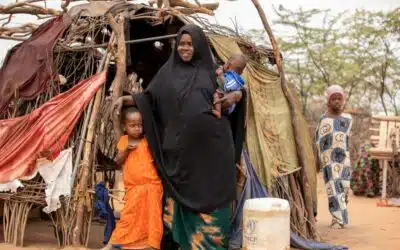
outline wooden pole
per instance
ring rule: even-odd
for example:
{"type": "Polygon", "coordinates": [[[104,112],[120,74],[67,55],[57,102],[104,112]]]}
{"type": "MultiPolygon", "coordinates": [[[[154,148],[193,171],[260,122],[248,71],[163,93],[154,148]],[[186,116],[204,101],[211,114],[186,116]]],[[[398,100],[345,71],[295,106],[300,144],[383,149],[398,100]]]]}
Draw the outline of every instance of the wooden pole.
{"type": "MultiPolygon", "coordinates": [[[[87,132],[87,128],[89,124],[89,120],[91,116],[92,109],[94,101],[94,99],[92,99],[89,104],[85,116],[83,125],[80,136],[81,138],[79,141],[78,150],[76,151],[76,155],[73,167],[73,171],[71,181],[71,193],[72,195],[72,190],[74,186],[77,173],[79,166],[80,161],[85,140],[83,139],[85,136],[87,132]]],[[[103,57],[100,63],[98,68],[97,73],[101,72],[108,64],[107,60],[108,60],[110,56],[108,52],[103,55],[103,57]]],[[[69,213],[70,206],[71,200],[72,198],[69,198],[67,204],[67,210],[66,214],[68,217],[69,213]]],[[[112,34],[110,40],[111,44],[114,39],[114,34],[112,34]]]]}
{"type": "Polygon", "coordinates": [[[281,86],[284,94],[288,102],[290,108],[292,119],[291,118],[295,140],[299,161],[301,165],[301,182],[303,190],[304,199],[307,212],[307,218],[312,232],[312,236],[315,240],[319,238],[315,230],[312,229],[315,227],[315,217],[314,219],[312,200],[311,191],[307,176],[307,173],[305,169],[307,166],[304,147],[302,147],[302,141],[300,137],[301,132],[300,127],[300,120],[298,117],[296,109],[296,101],[287,84],[285,77],[282,61],[277,43],[270,26],[267,20],[265,13],[257,0],[251,0],[253,3],[259,14],[264,27],[269,37],[271,44],[273,48],[275,58],[278,71],[280,74],[281,86]]]}
{"type": "Polygon", "coordinates": [[[82,173],[80,177],[78,188],[78,195],[79,193],[77,208],[77,216],[76,223],[75,227],[73,231],[73,245],[77,246],[81,245],[81,233],[83,225],[83,220],[85,209],[85,196],[87,188],[90,169],[91,148],[93,144],[92,143],[94,138],[96,121],[97,115],[99,111],[102,97],[102,86],[97,92],[94,100],[93,109],[90,117],[90,121],[87,134],[85,143],[83,159],[81,162],[82,173]]]}
{"type": "Polygon", "coordinates": [[[125,14],[121,13],[116,19],[110,14],[108,15],[108,19],[111,26],[115,35],[116,40],[117,50],[115,54],[116,65],[117,69],[115,77],[112,84],[112,101],[115,102],[122,94],[123,87],[127,79],[126,68],[126,53],[125,36],[124,32],[125,14]]]}
{"type": "Polygon", "coordinates": [[[389,161],[385,160],[383,162],[383,175],[382,190],[381,199],[382,201],[386,201],[387,199],[387,178],[388,162],[389,161]]]}
{"type": "MultiPolygon", "coordinates": [[[[98,89],[94,98],[92,111],[91,112],[85,141],[83,154],[83,158],[81,162],[81,166],[82,170],[78,185],[78,203],[76,209],[76,221],[75,226],[72,233],[72,244],[75,246],[81,246],[81,235],[83,226],[83,222],[85,209],[86,195],[89,177],[91,163],[92,149],[95,134],[96,122],[98,114],[100,110],[100,106],[102,98],[102,94],[103,86],[98,89]]],[[[107,52],[106,58],[104,64],[105,65],[99,65],[98,73],[107,68],[108,64],[109,64],[110,52],[107,52]]]]}
{"type": "MultiPolygon", "coordinates": [[[[126,46],[124,30],[125,16],[128,13],[121,13],[116,19],[110,14],[108,15],[108,19],[111,26],[115,35],[116,40],[117,50],[115,54],[116,65],[117,69],[113,82],[111,86],[111,103],[115,103],[118,98],[122,95],[123,88],[127,80],[126,65],[126,46]]],[[[120,134],[120,130],[114,131],[116,142],[122,134],[120,134]]],[[[110,108],[105,116],[105,120],[107,120],[112,116],[110,108]]],[[[120,126],[119,122],[113,119],[112,120],[114,128],[116,128],[116,126],[120,126]]]]}
{"type": "Polygon", "coordinates": [[[164,8],[170,8],[170,1],[168,0],[163,0],[164,8]]]}

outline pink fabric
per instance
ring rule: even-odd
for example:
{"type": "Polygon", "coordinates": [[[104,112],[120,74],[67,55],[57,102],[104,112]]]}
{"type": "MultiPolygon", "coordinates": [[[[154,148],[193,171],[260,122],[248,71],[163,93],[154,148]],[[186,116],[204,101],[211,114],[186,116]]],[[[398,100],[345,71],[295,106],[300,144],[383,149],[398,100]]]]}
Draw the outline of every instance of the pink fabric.
{"type": "Polygon", "coordinates": [[[332,95],[335,94],[340,94],[344,99],[344,92],[341,86],[337,85],[331,85],[331,86],[327,88],[326,93],[327,91],[327,100],[329,101],[332,95]]]}
{"type": "Polygon", "coordinates": [[[5,183],[17,179],[29,176],[36,171],[36,160],[45,156],[51,159],[55,159],[64,147],[70,135],[83,111],[99,88],[106,81],[106,73],[102,72],[86,80],[82,81],[69,90],[58,95],[28,115],[11,119],[0,120],[0,183],[5,183]]]}

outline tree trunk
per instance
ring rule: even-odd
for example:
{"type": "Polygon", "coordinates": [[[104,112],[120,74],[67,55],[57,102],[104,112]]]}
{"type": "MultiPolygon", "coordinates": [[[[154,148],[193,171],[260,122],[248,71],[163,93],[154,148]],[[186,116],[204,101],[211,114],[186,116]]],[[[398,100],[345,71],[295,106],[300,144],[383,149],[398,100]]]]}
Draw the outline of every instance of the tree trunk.
{"type": "Polygon", "coordinates": [[[293,131],[297,148],[297,152],[300,164],[301,164],[301,183],[303,191],[308,220],[311,231],[312,236],[315,240],[319,238],[315,230],[313,230],[315,227],[315,221],[312,202],[311,191],[310,186],[308,182],[307,173],[305,170],[307,164],[305,156],[306,152],[302,146],[302,141],[300,137],[301,132],[300,127],[300,120],[298,117],[296,110],[296,101],[289,88],[286,81],[283,67],[281,58],[276,40],[269,25],[265,14],[262,8],[257,0],[252,0],[253,3],[259,14],[262,21],[264,27],[268,35],[272,45],[278,70],[280,74],[281,83],[282,89],[285,95],[289,105],[292,117],[292,121],[293,131]]]}

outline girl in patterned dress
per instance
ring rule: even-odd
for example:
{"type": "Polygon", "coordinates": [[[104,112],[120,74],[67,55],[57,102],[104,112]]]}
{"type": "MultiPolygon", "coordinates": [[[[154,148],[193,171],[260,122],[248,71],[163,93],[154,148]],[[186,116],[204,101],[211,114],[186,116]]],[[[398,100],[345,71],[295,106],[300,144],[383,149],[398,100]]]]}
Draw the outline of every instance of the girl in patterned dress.
{"type": "Polygon", "coordinates": [[[351,115],[342,112],[344,105],[344,91],[339,85],[332,85],[327,89],[328,105],[328,109],[326,113],[321,116],[316,133],[316,137],[320,164],[322,169],[329,205],[329,210],[333,217],[331,226],[338,224],[342,229],[348,222],[348,213],[347,209],[348,197],[348,193],[350,188],[351,168],[349,146],[350,133],[352,125],[352,119],[351,115]]]}

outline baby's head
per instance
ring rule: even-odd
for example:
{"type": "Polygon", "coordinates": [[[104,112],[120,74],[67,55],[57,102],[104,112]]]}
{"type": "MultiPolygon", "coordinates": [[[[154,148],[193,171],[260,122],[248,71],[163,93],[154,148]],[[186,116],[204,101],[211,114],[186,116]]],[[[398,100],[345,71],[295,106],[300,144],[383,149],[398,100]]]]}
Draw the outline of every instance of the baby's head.
{"type": "Polygon", "coordinates": [[[247,58],[242,54],[235,54],[230,57],[225,65],[225,71],[229,70],[237,73],[240,75],[242,74],[247,64],[247,58]]]}
{"type": "Polygon", "coordinates": [[[133,107],[128,107],[123,110],[122,115],[122,120],[125,131],[129,137],[131,137],[135,139],[139,139],[143,136],[143,132],[142,117],[138,109],[137,109],[133,107]]]}

